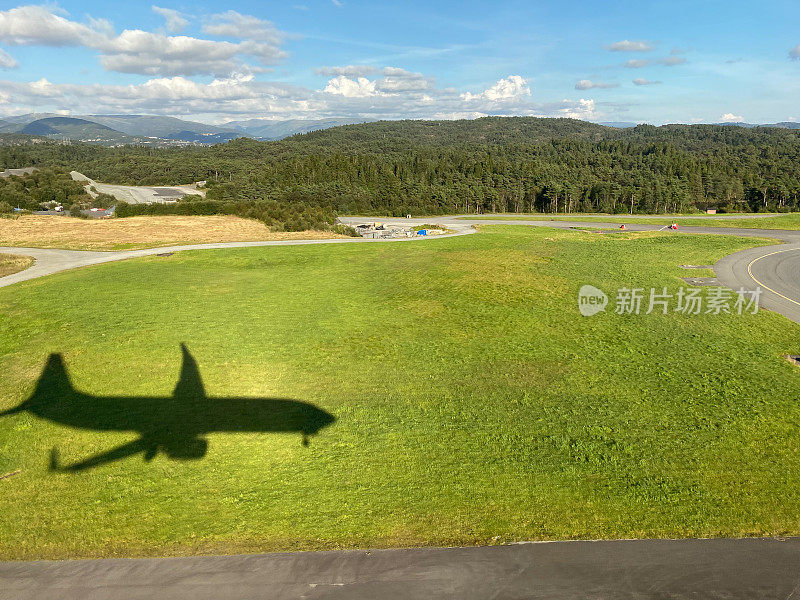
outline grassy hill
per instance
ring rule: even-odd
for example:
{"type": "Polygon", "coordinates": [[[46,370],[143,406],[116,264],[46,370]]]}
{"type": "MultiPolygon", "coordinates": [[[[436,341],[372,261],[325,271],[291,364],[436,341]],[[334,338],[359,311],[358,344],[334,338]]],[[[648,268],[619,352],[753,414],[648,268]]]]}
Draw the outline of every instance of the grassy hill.
{"type": "MultiPolygon", "coordinates": [[[[132,399],[112,420],[128,425],[127,431],[108,431],[90,424],[109,410],[96,401],[76,408],[88,426],[79,429],[23,413],[0,417],[0,473],[22,471],[0,483],[0,559],[233,553],[352,547],[482,544],[540,539],[800,535],[800,457],[798,442],[800,372],[781,355],[800,354],[800,327],[773,313],[616,315],[612,309],[588,319],[578,313],[577,294],[583,283],[609,292],[633,285],[676,293],[685,272],[678,264],[709,264],[728,253],[763,242],[738,238],[627,233],[613,236],[498,225],[471,236],[412,243],[315,245],[193,252],[100,265],[0,289],[0,411],[16,407],[32,394],[49,353],[62,353],[74,388],[86,393],[132,399]],[[299,432],[235,431],[209,433],[207,453],[179,454],[180,438],[170,447],[167,427],[153,459],[120,453],[93,468],[64,473],[48,471],[53,452],[62,466],[81,461],[137,440],[136,423],[169,424],[238,415],[219,407],[175,402],[148,404],[146,398],[171,396],[180,372],[182,342],[193,353],[209,397],[283,398],[310,403],[337,418],[303,447],[299,432]]],[[[65,397],[50,397],[56,409],[65,397]]]]}

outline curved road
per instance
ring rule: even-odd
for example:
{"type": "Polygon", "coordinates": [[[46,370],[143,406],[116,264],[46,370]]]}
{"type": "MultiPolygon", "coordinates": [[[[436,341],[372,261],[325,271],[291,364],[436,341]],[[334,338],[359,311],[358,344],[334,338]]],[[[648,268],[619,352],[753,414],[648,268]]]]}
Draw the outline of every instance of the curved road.
{"type": "MultiPolygon", "coordinates": [[[[695,234],[714,234],[764,238],[778,240],[783,243],[744,250],[722,258],[714,266],[715,275],[721,284],[735,291],[742,289],[751,292],[761,288],[759,306],[783,315],[800,324],[800,230],[754,229],[719,227],[682,227],[677,232],[695,234]]],[[[582,228],[618,230],[620,222],[594,222],[541,220],[537,221],[516,219],[511,214],[508,219],[479,219],[461,220],[457,217],[430,217],[423,219],[383,219],[383,223],[422,223],[441,224],[453,228],[467,223],[476,225],[509,224],[550,227],[562,229],[582,228]]],[[[626,231],[656,231],[673,232],[658,225],[632,224],[626,223],[626,231]]],[[[344,223],[353,224],[370,221],[368,218],[341,218],[344,223]]],[[[703,218],[726,218],[704,216],[703,218]]],[[[760,218],[753,214],[750,218],[760,218]]]]}
{"type": "Polygon", "coordinates": [[[36,260],[32,266],[22,271],[0,278],[0,287],[2,287],[71,269],[133,258],[190,250],[198,250],[274,246],[325,244],[408,242],[470,234],[475,232],[470,224],[453,225],[456,232],[439,236],[385,239],[353,238],[240,242],[210,243],[172,246],[123,251],[83,251],[18,247],[0,247],[0,253],[29,256],[36,260]]]}

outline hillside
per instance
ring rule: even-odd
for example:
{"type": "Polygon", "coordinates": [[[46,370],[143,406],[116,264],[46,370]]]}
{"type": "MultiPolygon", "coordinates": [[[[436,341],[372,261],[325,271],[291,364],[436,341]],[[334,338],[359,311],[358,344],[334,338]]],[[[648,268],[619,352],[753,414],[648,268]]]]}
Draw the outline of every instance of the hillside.
{"type": "Polygon", "coordinates": [[[97,180],[132,185],[167,185],[206,180],[209,201],[244,203],[266,200],[348,214],[431,214],[469,212],[681,212],[715,208],[728,211],[800,210],[800,129],[698,125],[639,126],[621,129],[571,119],[509,118],[492,117],[469,121],[387,121],[345,126],[299,135],[277,142],[260,142],[245,138],[213,146],[162,149],[142,148],[107,149],[81,145],[36,144],[0,148],[0,167],[48,165],[82,172],[97,180]]]}
{"type": "Polygon", "coordinates": [[[428,121],[419,120],[383,121],[337,127],[294,137],[292,141],[309,143],[318,145],[355,148],[367,145],[379,150],[388,147],[397,147],[417,145],[426,146],[448,146],[466,144],[500,145],[537,143],[555,139],[569,139],[600,140],[615,136],[619,130],[580,120],[527,117],[485,117],[481,119],[428,121]]]}
{"type": "Polygon", "coordinates": [[[226,123],[225,127],[233,128],[251,138],[266,140],[280,140],[294,135],[346,125],[365,123],[365,119],[340,119],[330,118],[328,119],[314,119],[306,120],[298,119],[288,120],[252,119],[241,121],[233,121],[226,123]]]}
{"type": "Polygon", "coordinates": [[[68,139],[87,142],[108,143],[134,143],[135,139],[123,133],[106,126],[86,120],[72,117],[50,117],[31,122],[20,129],[18,133],[64,139],[68,139]]]}
{"type": "Polygon", "coordinates": [[[80,118],[101,124],[126,134],[134,136],[169,138],[175,133],[189,131],[196,134],[208,134],[231,133],[232,129],[166,116],[146,115],[87,115],[80,118]]]}

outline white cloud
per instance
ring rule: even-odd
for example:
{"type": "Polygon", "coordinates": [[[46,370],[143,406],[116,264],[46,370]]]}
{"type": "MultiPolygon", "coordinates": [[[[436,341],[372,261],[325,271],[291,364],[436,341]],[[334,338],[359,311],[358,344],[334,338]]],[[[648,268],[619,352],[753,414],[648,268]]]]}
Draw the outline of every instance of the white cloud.
{"type": "Polygon", "coordinates": [[[740,122],[744,122],[744,117],[740,115],[736,115],[732,113],[725,113],[720,117],[720,121],[723,122],[733,123],[740,122]]]}
{"type": "Polygon", "coordinates": [[[653,43],[644,40],[624,40],[613,43],[605,47],[607,50],[621,52],[648,52],[654,49],[653,43]]]}
{"type": "MultiPolygon", "coordinates": [[[[10,45],[83,46],[100,52],[100,63],[108,70],[148,75],[185,76],[206,74],[226,76],[236,72],[258,70],[244,63],[244,57],[254,57],[261,65],[273,65],[287,55],[279,46],[284,36],[269,22],[231,11],[213,16],[203,30],[213,35],[226,36],[242,40],[238,42],[217,41],[185,36],[172,36],[139,30],[125,30],[117,36],[111,24],[103,20],[90,20],[88,25],[75,22],[54,13],[51,8],[40,6],[25,6],[0,12],[0,41],[10,45]]],[[[153,8],[160,14],[170,9],[153,8]]]]}
{"type": "Polygon", "coordinates": [[[167,30],[171,32],[181,32],[187,26],[189,22],[179,11],[172,9],[160,7],[154,5],[150,8],[157,14],[164,18],[167,30]]]}
{"type": "Polygon", "coordinates": [[[493,101],[508,101],[531,95],[530,89],[527,85],[527,80],[518,75],[513,75],[499,80],[493,86],[478,94],[472,94],[468,91],[460,96],[467,101],[479,99],[483,99],[493,101]]]}
{"type": "Polygon", "coordinates": [[[225,74],[235,71],[242,64],[236,59],[242,49],[238,44],[205,40],[184,36],[168,36],[137,30],[125,30],[117,37],[97,45],[102,52],[101,63],[107,70],[150,75],[190,75],[214,73],[225,74]]]}
{"type": "Polygon", "coordinates": [[[798,45],[790,50],[789,53],[790,58],[794,59],[795,60],[800,60],[800,44],[798,44],[798,45]]]}
{"type": "Polygon", "coordinates": [[[433,87],[434,84],[432,79],[426,77],[420,73],[408,71],[404,69],[395,67],[385,67],[382,72],[385,77],[377,81],[377,86],[380,90],[388,92],[411,91],[425,90],[433,87]]]}
{"type": "Polygon", "coordinates": [[[583,79],[585,80],[579,80],[575,85],[575,89],[578,90],[603,89],[607,89],[619,87],[619,83],[615,83],[593,82],[594,81],[583,79]]]}
{"type": "Polygon", "coordinates": [[[323,91],[328,94],[339,95],[348,98],[362,98],[372,96],[376,94],[376,83],[364,77],[359,77],[356,79],[351,79],[342,75],[329,80],[323,91]]]}
{"type": "Polygon", "coordinates": [[[332,2],[336,7],[340,8],[344,6],[344,2],[341,0],[332,0],[332,2]]]}
{"type": "Polygon", "coordinates": [[[650,80],[643,78],[638,78],[633,80],[633,83],[638,86],[642,86],[657,85],[661,84],[663,82],[659,81],[650,80]]]}
{"type": "Polygon", "coordinates": [[[273,23],[250,15],[244,15],[232,10],[226,12],[213,15],[211,22],[203,26],[203,32],[215,36],[246,40],[254,40],[277,46],[282,42],[285,36],[277,30],[273,23]]]}
{"type": "Polygon", "coordinates": [[[5,11],[0,11],[0,41],[10,45],[76,46],[85,44],[85,40],[94,38],[98,35],[98,31],[86,25],[71,21],[53,13],[50,9],[43,6],[22,6],[5,11]]]}
{"type": "Polygon", "coordinates": [[[57,97],[59,95],[59,91],[56,86],[50,83],[47,79],[43,78],[29,84],[30,91],[34,94],[42,97],[49,98],[57,97]]]}
{"type": "Polygon", "coordinates": [[[632,59],[627,61],[623,66],[627,68],[642,68],[654,65],[660,65],[669,67],[684,64],[688,61],[686,58],[678,56],[669,56],[667,57],[652,60],[650,59],[632,59]]]}
{"type": "Polygon", "coordinates": [[[338,66],[322,67],[315,69],[315,74],[330,77],[336,77],[340,76],[351,77],[364,77],[373,74],[378,70],[375,67],[367,65],[349,65],[345,66],[338,66]]]}
{"type": "Polygon", "coordinates": [[[13,69],[19,66],[19,62],[6,52],[0,48],[0,69],[13,69]]]}
{"type": "Polygon", "coordinates": [[[53,112],[68,109],[74,114],[98,113],[121,114],[163,114],[215,122],[247,118],[302,119],[341,117],[373,119],[424,118],[473,118],[490,115],[554,116],[597,120],[604,115],[597,111],[593,100],[582,99],[543,103],[532,102],[526,81],[509,76],[483,92],[469,95],[450,88],[437,88],[430,79],[422,76],[428,87],[421,90],[419,85],[395,86],[385,81],[393,77],[400,81],[417,81],[420,74],[391,67],[385,70],[389,75],[377,79],[337,77],[331,79],[320,91],[282,83],[256,81],[252,74],[220,77],[209,83],[201,83],[182,76],[156,77],[138,85],[103,85],[55,84],[45,80],[27,83],[0,80],[0,101],[6,113],[41,111],[53,112]]]}
{"type": "Polygon", "coordinates": [[[669,57],[663,58],[656,61],[659,64],[666,66],[674,66],[684,64],[687,62],[686,58],[681,57],[677,56],[671,56],[669,57]]]}
{"type": "Polygon", "coordinates": [[[561,108],[557,109],[559,116],[571,118],[587,120],[599,117],[596,110],[594,99],[580,99],[577,101],[570,101],[565,99],[562,103],[565,105],[561,108]]]}

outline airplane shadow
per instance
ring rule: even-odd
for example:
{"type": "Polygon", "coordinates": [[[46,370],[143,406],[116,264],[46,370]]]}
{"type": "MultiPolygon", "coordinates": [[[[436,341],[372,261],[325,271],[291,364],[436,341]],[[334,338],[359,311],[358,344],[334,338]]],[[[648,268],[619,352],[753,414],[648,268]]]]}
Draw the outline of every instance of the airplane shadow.
{"type": "Polygon", "coordinates": [[[309,437],[337,420],[333,415],[311,404],[295,400],[275,398],[211,398],[206,395],[197,363],[182,343],[182,366],[179,380],[171,397],[99,397],[80,392],[73,387],[60,354],[51,354],[40,376],[33,394],[18,407],[2,412],[0,417],[26,411],[40,418],[72,427],[96,431],[138,431],[138,439],[72,464],[61,466],[56,448],[51,451],[50,469],[65,472],[81,471],[140,453],[149,461],[161,452],[174,459],[183,460],[202,459],[206,454],[208,445],[205,435],[214,432],[296,432],[302,434],[303,445],[308,445],[309,437]]]}

